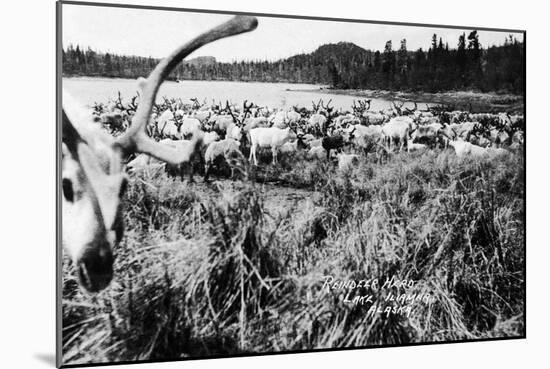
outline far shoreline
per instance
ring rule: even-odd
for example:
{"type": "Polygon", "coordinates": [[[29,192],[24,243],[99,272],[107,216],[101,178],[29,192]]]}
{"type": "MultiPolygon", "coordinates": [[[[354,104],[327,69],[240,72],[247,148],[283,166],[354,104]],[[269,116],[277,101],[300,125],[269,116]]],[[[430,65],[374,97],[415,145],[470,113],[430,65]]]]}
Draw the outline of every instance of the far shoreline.
{"type": "Polygon", "coordinates": [[[524,96],[507,93],[487,92],[478,92],[469,90],[461,91],[452,91],[432,93],[426,92],[406,92],[400,91],[378,90],[344,89],[334,89],[321,87],[318,89],[294,89],[288,91],[299,92],[309,92],[326,94],[354,96],[360,99],[377,99],[405,101],[418,103],[418,109],[427,110],[427,104],[434,105],[442,104],[447,105],[451,105],[460,110],[471,110],[474,112],[505,111],[511,113],[524,113],[524,96]]]}

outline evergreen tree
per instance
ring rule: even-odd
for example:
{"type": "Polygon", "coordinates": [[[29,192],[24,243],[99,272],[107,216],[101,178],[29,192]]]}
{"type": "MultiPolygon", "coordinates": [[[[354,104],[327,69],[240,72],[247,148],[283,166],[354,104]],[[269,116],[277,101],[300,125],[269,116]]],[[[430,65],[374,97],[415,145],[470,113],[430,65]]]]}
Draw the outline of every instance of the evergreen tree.
{"type": "Polygon", "coordinates": [[[408,82],[409,58],[406,43],[406,39],[402,39],[400,44],[400,48],[397,54],[397,69],[399,74],[399,78],[398,82],[400,86],[406,87],[408,86],[408,82]]]}
{"type": "MultiPolygon", "coordinates": [[[[458,37],[457,49],[450,49],[447,42],[435,34],[431,37],[431,43],[428,50],[407,51],[406,39],[401,40],[399,49],[394,52],[391,41],[387,42],[382,52],[365,50],[351,43],[330,44],[321,46],[313,53],[296,55],[292,57],[275,61],[244,61],[225,63],[180,63],[167,79],[241,80],[279,82],[299,82],[325,84],[340,88],[350,88],[437,91],[460,89],[479,89],[483,91],[496,91],[524,93],[524,43],[510,36],[505,38],[503,45],[483,49],[475,30],[467,34],[463,33],[458,37]]],[[[149,57],[128,56],[97,52],[88,47],[69,44],[62,51],[63,75],[68,76],[78,75],[135,78],[148,75],[160,60],[149,57]]]]}

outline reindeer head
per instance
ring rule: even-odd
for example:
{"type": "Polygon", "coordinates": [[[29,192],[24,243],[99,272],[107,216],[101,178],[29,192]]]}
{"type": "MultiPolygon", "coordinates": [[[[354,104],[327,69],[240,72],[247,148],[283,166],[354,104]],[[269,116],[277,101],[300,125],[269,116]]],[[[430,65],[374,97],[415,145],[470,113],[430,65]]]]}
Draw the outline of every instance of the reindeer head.
{"type": "Polygon", "coordinates": [[[250,102],[252,103],[247,104],[247,100],[244,100],[243,105],[243,114],[241,119],[241,123],[244,127],[244,123],[248,115],[252,116],[252,110],[250,109],[254,108],[254,103],[250,102]]]}
{"type": "Polygon", "coordinates": [[[312,102],[312,112],[314,113],[318,113],[321,105],[321,100],[322,102],[321,98],[317,104],[313,101],[312,102]]]}
{"type": "Polygon", "coordinates": [[[68,253],[74,262],[80,283],[89,291],[96,292],[106,287],[112,278],[113,270],[113,246],[120,241],[123,229],[120,200],[126,189],[127,179],[120,169],[120,160],[112,145],[111,137],[95,128],[87,112],[76,103],[69,94],[63,94],[62,128],[63,132],[62,157],[62,211],[63,243],[68,253]],[[83,125],[77,129],[73,121],[83,125]]]}
{"type": "Polygon", "coordinates": [[[359,117],[363,117],[365,112],[369,110],[371,105],[371,99],[367,99],[363,100],[358,100],[358,104],[357,106],[355,100],[353,100],[353,103],[352,108],[355,116],[359,117]]]}
{"type": "Polygon", "coordinates": [[[415,108],[411,109],[407,107],[404,107],[404,112],[403,110],[404,115],[413,115],[414,117],[416,110],[417,112],[418,106],[417,108],[417,104],[414,100],[414,107],[415,108]]]}
{"type": "Polygon", "coordinates": [[[225,112],[229,113],[233,120],[233,121],[238,128],[241,129],[245,126],[245,122],[248,115],[251,114],[251,110],[254,105],[252,104],[254,103],[247,104],[247,100],[244,100],[243,105],[243,112],[239,117],[235,116],[232,108],[228,101],[226,99],[226,105],[224,109],[225,112]]]}
{"type": "Polygon", "coordinates": [[[303,136],[303,132],[301,131],[296,123],[290,123],[287,128],[289,131],[289,138],[292,139],[298,139],[300,140],[303,136]]]}
{"type": "Polygon", "coordinates": [[[396,116],[400,116],[403,115],[403,110],[402,110],[404,103],[403,101],[397,103],[394,101],[392,101],[392,107],[396,116]]]}
{"type": "Polygon", "coordinates": [[[368,99],[364,100],[364,105],[363,105],[365,109],[365,111],[366,111],[370,110],[371,104],[371,99],[368,99]]]}
{"type": "Polygon", "coordinates": [[[348,130],[348,142],[353,141],[355,137],[355,133],[357,128],[354,124],[353,128],[350,129],[352,130],[348,130]]]}
{"type": "MultiPolygon", "coordinates": [[[[87,291],[94,292],[102,290],[108,285],[113,275],[113,249],[122,237],[123,231],[121,199],[125,191],[127,181],[123,169],[123,159],[133,153],[144,153],[171,165],[178,165],[190,161],[195,145],[190,145],[193,149],[181,150],[153,140],[146,134],[146,127],[150,119],[157,93],[162,82],[182,59],[201,46],[222,38],[250,31],[256,28],[257,22],[255,17],[237,16],[229,21],[201,35],[180,47],[158,64],[147,79],[141,79],[139,83],[141,88],[140,103],[132,119],[132,123],[126,132],[115,138],[100,130],[94,122],[91,114],[76,103],[68,94],[64,93],[62,99],[62,215],[62,231],[63,245],[76,266],[80,283],[87,291]]],[[[196,136],[197,143],[202,138],[196,136]]]]}
{"type": "Polygon", "coordinates": [[[355,100],[353,100],[352,109],[355,116],[362,116],[363,112],[364,112],[364,108],[362,103],[360,99],[358,102],[359,105],[357,105],[355,100]]]}
{"type": "Polygon", "coordinates": [[[330,118],[334,109],[335,108],[330,106],[332,99],[330,99],[326,105],[326,107],[321,99],[320,102],[322,109],[319,111],[328,118],[330,118]]]}
{"type": "Polygon", "coordinates": [[[190,98],[190,100],[193,104],[192,103],[192,108],[196,110],[199,110],[202,106],[199,102],[197,98],[196,97],[194,98],[190,98]]]}

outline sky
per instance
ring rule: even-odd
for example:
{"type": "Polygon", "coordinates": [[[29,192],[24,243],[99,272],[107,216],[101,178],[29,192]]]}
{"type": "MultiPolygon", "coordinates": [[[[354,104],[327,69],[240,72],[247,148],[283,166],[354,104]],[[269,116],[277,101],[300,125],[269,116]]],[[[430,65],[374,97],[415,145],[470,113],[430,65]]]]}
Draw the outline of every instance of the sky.
{"type": "MultiPolygon", "coordinates": [[[[323,44],[345,41],[354,43],[366,49],[383,50],[386,42],[391,39],[394,49],[398,49],[402,38],[406,38],[408,50],[415,50],[421,47],[426,51],[429,47],[434,33],[448,43],[450,48],[456,48],[459,35],[466,31],[466,36],[472,29],[457,29],[342,22],[265,17],[258,17],[259,24],[257,29],[249,33],[217,41],[202,48],[192,54],[190,58],[198,56],[214,56],[218,61],[225,62],[248,60],[277,60],[301,53],[310,53],[323,44]]],[[[64,4],[62,11],[62,41],[64,49],[70,44],[79,45],[103,52],[159,58],[167,56],[172,50],[193,37],[231,18],[231,15],[211,14],[156,10],[74,5],[64,4]]],[[[479,31],[479,40],[483,47],[503,44],[506,37],[511,34],[519,40],[523,41],[523,34],[517,33],[486,31],[479,31]]],[[[357,18],[361,20],[361,14],[357,14],[357,18]]]]}

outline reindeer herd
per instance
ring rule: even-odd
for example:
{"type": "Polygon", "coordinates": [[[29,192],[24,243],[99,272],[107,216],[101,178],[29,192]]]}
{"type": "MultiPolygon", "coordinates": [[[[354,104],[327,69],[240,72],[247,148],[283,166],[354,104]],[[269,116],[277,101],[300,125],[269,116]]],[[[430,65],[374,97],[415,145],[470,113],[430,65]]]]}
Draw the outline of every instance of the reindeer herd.
{"type": "Polygon", "coordinates": [[[489,152],[515,150],[523,145],[524,120],[522,116],[503,114],[475,114],[470,112],[454,110],[447,106],[427,106],[425,110],[406,107],[404,102],[393,102],[387,110],[371,111],[370,100],[355,100],[349,111],[332,107],[330,101],[312,102],[311,108],[294,106],[286,109],[275,109],[245,101],[241,104],[188,100],[163,98],[161,103],[156,100],[159,87],[176,65],[191,52],[215,40],[253,30],[258,25],[255,17],[237,16],[231,20],[183,45],[159,63],[147,79],[139,78],[136,87],[138,94],[125,103],[121,96],[105,104],[94,104],[91,111],[81,106],[64,90],[62,98],[62,157],[61,168],[63,245],[74,263],[81,285],[88,291],[96,292],[108,286],[113,274],[112,248],[121,240],[123,230],[121,201],[127,185],[127,173],[155,166],[177,171],[182,177],[187,170],[192,181],[194,163],[198,161],[206,182],[219,162],[227,162],[233,173],[245,164],[262,165],[257,156],[261,150],[270,150],[272,164],[277,164],[280,156],[301,151],[308,160],[337,160],[339,169],[343,170],[357,164],[365,154],[381,158],[396,151],[452,147],[459,156],[485,154],[489,152]]]}
{"type": "MultiPolygon", "coordinates": [[[[457,156],[480,155],[517,150],[523,144],[524,116],[504,113],[473,113],[469,110],[459,110],[447,105],[426,105],[424,110],[419,109],[416,102],[406,104],[402,101],[393,101],[387,109],[376,111],[371,110],[371,99],[354,100],[350,110],[334,109],[330,100],[326,103],[322,100],[312,102],[311,108],[293,106],[289,108],[275,109],[265,106],[260,106],[246,100],[240,105],[222,101],[201,102],[196,98],[191,98],[187,104],[181,99],[163,97],[162,103],[154,104],[147,130],[149,136],[173,146],[190,147],[204,171],[204,179],[208,180],[211,171],[220,161],[224,161],[232,168],[248,159],[248,163],[258,166],[258,151],[269,150],[274,165],[278,162],[278,156],[303,151],[308,159],[337,160],[339,169],[349,168],[349,163],[357,163],[358,154],[373,154],[380,158],[392,152],[453,148],[457,156]]],[[[125,105],[120,97],[106,105],[110,110],[96,103],[92,113],[113,136],[124,132],[129,126],[139,98],[139,93],[125,105]]],[[[152,165],[165,166],[160,162],[153,163],[143,154],[128,162],[128,168],[135,170],[145,169],[152,165]]],[[[189,166],[189,174],[191,180],[194,172],[189,166]]],[[[183,168],[179,167],[179,173],[183,176],[183,168]]]]}

